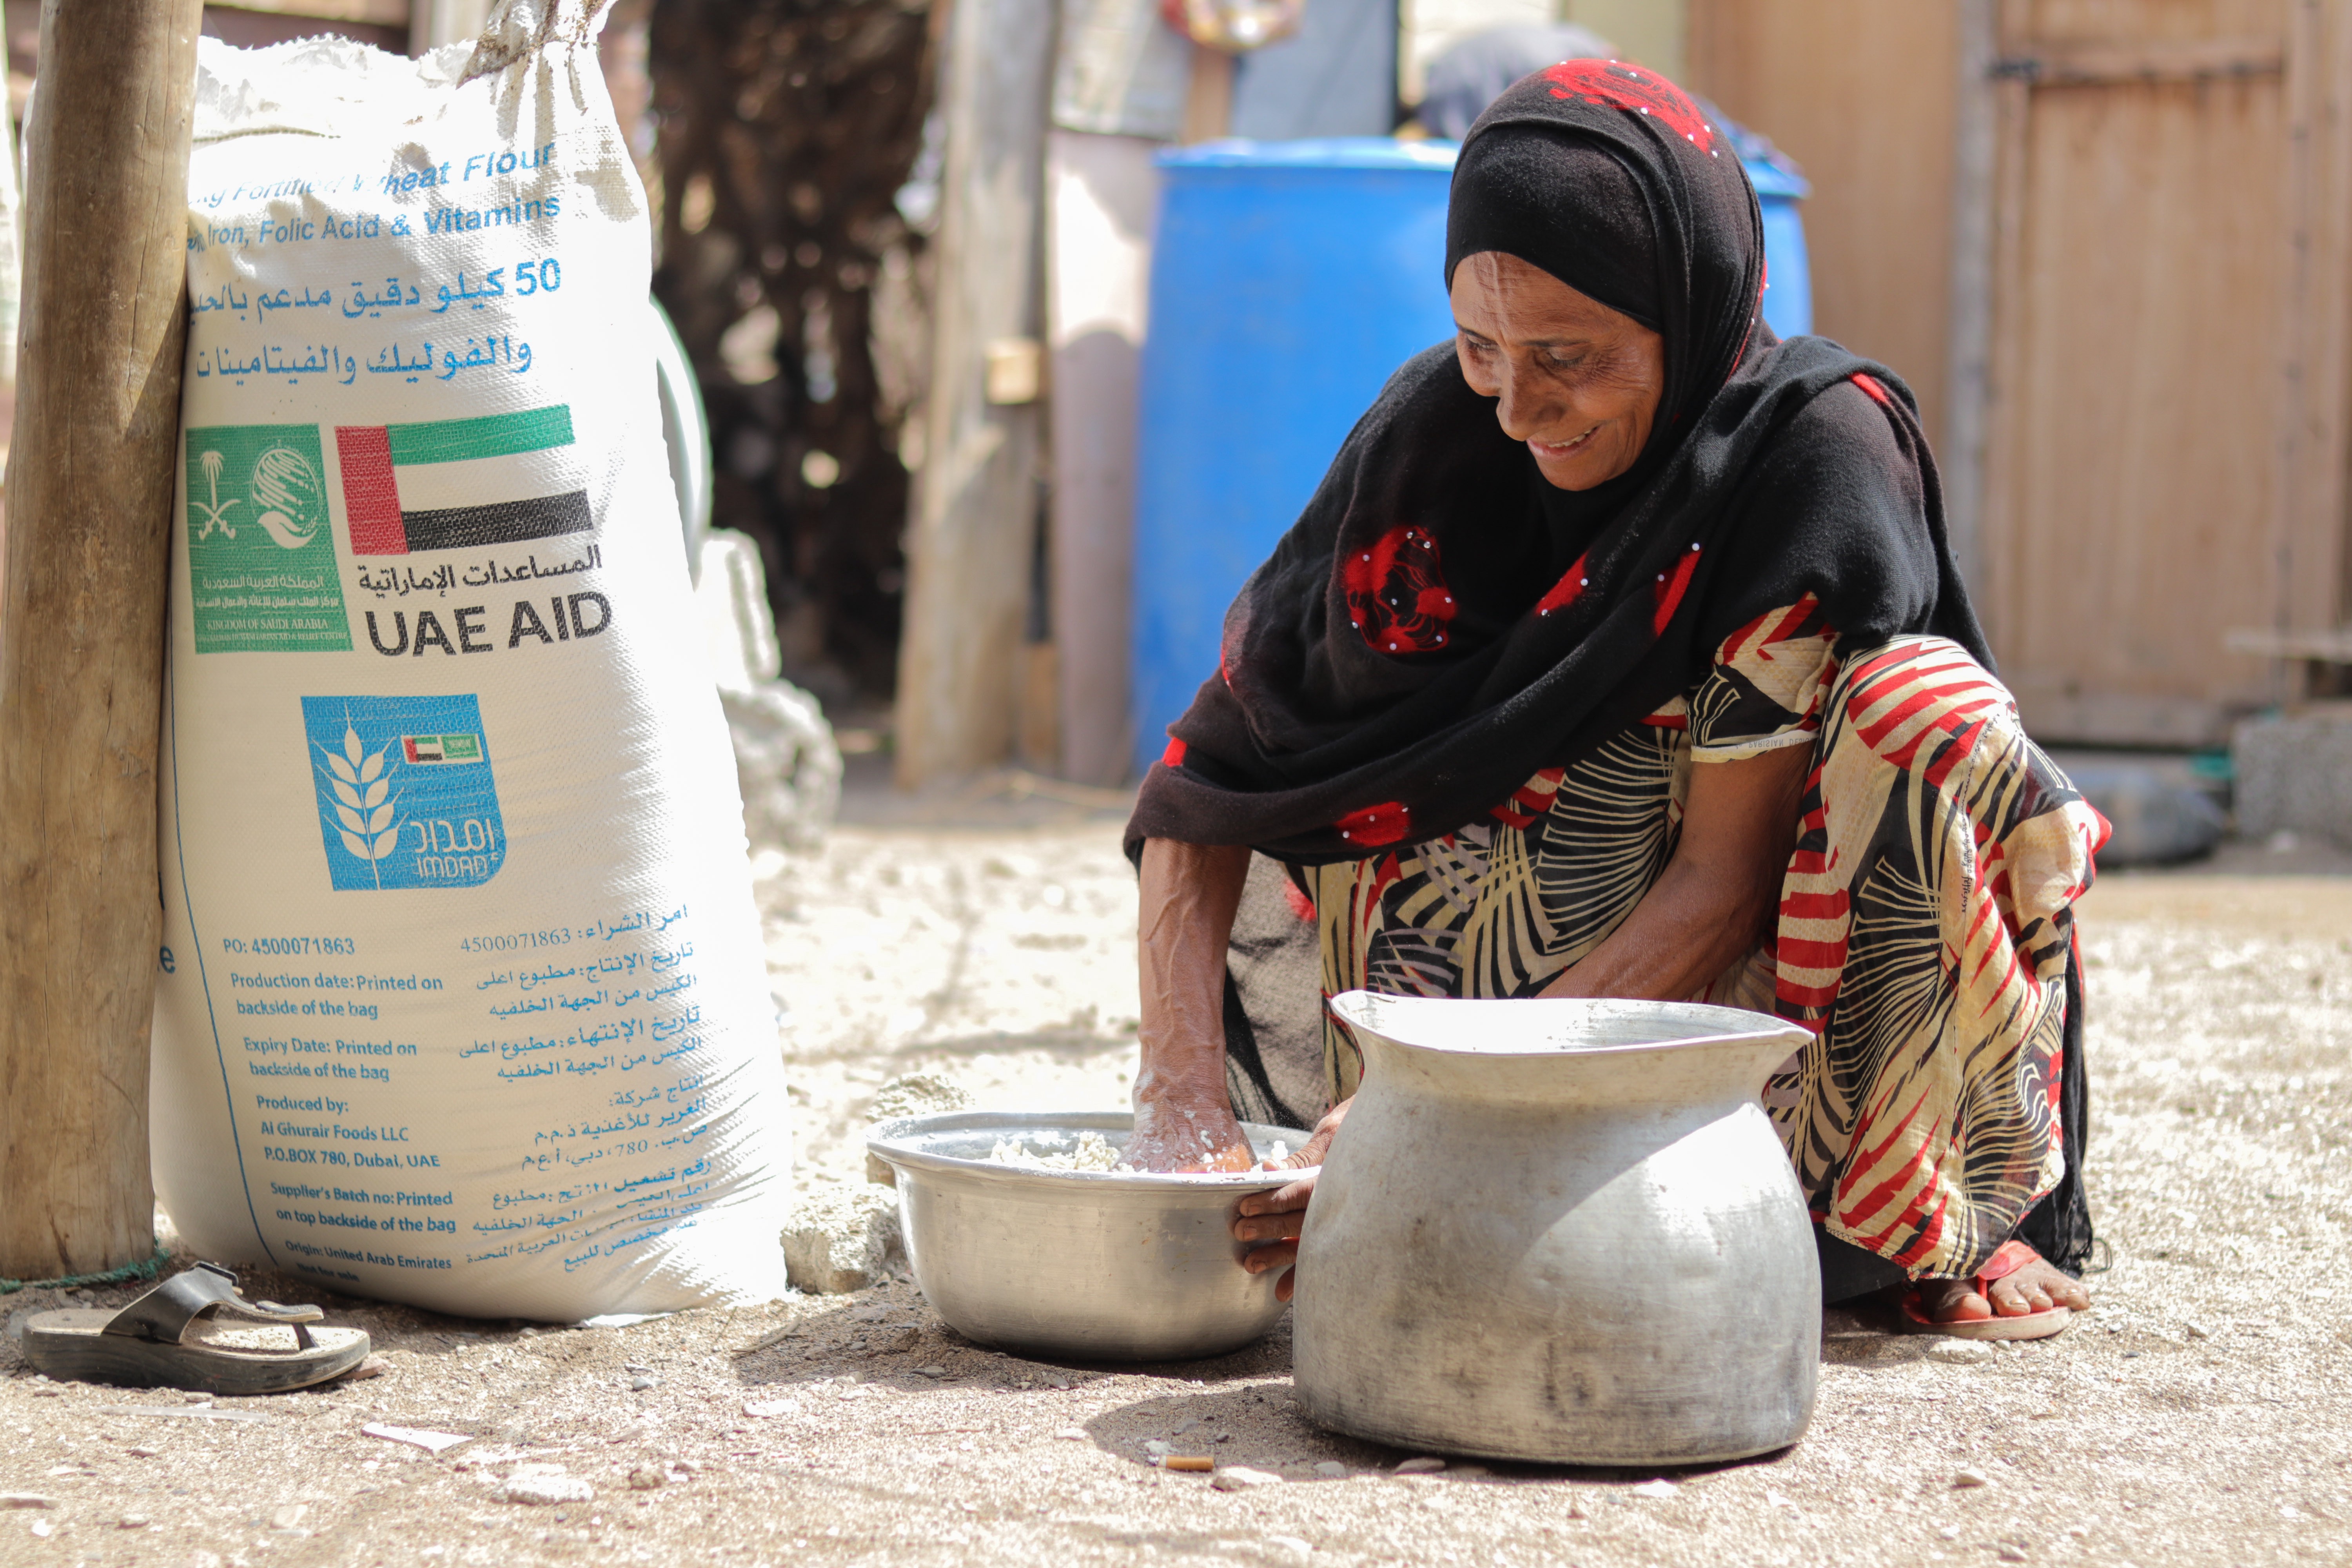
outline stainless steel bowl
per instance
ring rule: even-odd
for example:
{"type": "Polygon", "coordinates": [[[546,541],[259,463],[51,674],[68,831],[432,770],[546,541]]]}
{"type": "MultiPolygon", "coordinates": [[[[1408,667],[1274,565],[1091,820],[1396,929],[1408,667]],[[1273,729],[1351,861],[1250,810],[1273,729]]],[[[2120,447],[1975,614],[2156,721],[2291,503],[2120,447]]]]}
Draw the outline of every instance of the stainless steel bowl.
{"type": "MultiPolygon", "coordinates": [[[[959,1112],[887,1121],[872,1130],[866,1148],[895,1168],[906,1247],[919,1286],[947,1323],[972,1340],[1000,1347],[1076,1360],[1172,1361],[1223,1354],[1265,1335],[1286,1309],[1274,1295],[1279,1272],[1251,1276],[1239,1266],[1244,1248],[1230,1233],[1234,1208],[1242,1196],[1282,1186],[1303,1173],[1297,1171],[1213,1174],[1160,1174],[1035,1170],[993,1163],[988,1156],[1000,1139],[1017,1137],[1033,1149],[1072,1150],[1087,1130],[1122,1148],[1133,1126],[1129,1114],[959,1112]]],[[[1247,1123],[1244,1129],[1262,1158],[1278,1138],[1297,1149],[1307,1133],[1247,1123]]]]}

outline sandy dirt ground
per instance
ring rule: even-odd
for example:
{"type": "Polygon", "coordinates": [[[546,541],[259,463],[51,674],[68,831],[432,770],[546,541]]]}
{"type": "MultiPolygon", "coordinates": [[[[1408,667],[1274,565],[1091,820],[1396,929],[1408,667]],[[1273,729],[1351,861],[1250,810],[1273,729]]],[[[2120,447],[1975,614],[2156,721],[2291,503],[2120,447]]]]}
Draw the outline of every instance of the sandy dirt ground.
{"type": "MultiPolygon", "coordinates": [[[[1047,1364],[975,1348],[943,1327],[911,1286],[688,1313],[616,1330],[466,1321],[351,1300],[326,1304],[374,1336],[387,1371],[317,1392],[241,1401],[45,1383],[0,1341],[0,1565],[743,1563],[1642,1564],[2252,1564],[2352,1563],[2352,879],[2342,862],[2239,851],[2191,872],[2111,877],[2087,901],[2095,1213],[2112,1251],[2093,1316],[2053,1342],[1953,1362],[1875,1313],[1829,1313],[1819,1408],[1803,1441],[1768,1460],[1666,1476],[1494,1465],[1398,1476],[1405,1454],[1319,1432],[1290,1403],[1287,1331],[1219,1362],[1141,1369],[1047,1364]],[[1283,1478],[1235,1492],[1150,1464],[1149,1443],[1283,1478]],[[465,1436],[437,1455],[363,1433],[377,1423],[465,1436]]],[[[1034,799],[925,811],[867,803],[824,854],[772,886],[768,931],[805,1177],[856,1180],[865,1107],[883,1080],[913,1070],[951,1077],[987,1108],[1120,1107],[1134,1067],[1133,884],[1117,848],[1118,815],[1034,799]]],[[[0,1314],[127,1300],[127,1289],[0,1299],[0,1314]]],[[[263,1275],[252,1293],[302,1292],[263,1275]]]]}

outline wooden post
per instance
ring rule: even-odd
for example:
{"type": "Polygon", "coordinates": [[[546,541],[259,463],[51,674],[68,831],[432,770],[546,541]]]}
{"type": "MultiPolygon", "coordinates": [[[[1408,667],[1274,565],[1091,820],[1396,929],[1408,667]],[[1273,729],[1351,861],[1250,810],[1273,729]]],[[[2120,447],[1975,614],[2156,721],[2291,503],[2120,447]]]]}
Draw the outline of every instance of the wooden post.
{"type": "Polygon", "coordinates": [[[1147,322],[1150,245],[1159,180],[1152,159],[1160,144],[1141,137],[1055,131],[1049,141],[1053,451],[1051,617],[1058,666],[1059,756],[1054,768],[1065,778],[1086,785],[1112,786],[1129,776],[1133,742],[1130,676],[1133,541],[1140,355],[1147,322]]]}
{"type": "Polygon", "coordinates": [[[0,1277],[34,1278],[95,1272],[146,1258],[153,1242],[149,1154],[149,1042],[160,926],[156,856],[156,763],[169,543],[184,351],[186,208],[199,0],[45,0],[40,25],[40,76],[28,130],[28,237],[15,438],[7,468],[5,598],[0,598],[0,1277]]]}
{"type": "Polygon", "coordinates": [[[934,309],[932,378],[924,410],[924,463],[916,481],[907,543],[908,571],[896,713],[897,780],[908,788],[1003,763],[1012,754],[1025,670],[1022,650],[1032,583],[1040,470],[1040,258],[1045,146],[1056,7],[1053,0],[954,0],[940,92],[947,132],[934,309]]]}
{"type": "Polygon", "coordinates": [[[1223,139],[1230,133],[1235,70],[1235,57],[1211,46],[1195,42],[1192,46],[1181,140],[1189,145],[1223,139]]]}

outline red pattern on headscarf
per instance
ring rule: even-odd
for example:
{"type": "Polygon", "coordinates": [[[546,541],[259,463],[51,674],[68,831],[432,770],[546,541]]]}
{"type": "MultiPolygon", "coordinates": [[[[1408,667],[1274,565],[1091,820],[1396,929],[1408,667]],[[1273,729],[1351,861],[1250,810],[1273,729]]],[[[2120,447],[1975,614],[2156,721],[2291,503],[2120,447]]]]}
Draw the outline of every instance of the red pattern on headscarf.
{"type": "Polygon", "coordinates": [[[1411,830],[1409,809],[1401,802],[1388,802],[1364,807],[1340,817],[1335,825],[1344,840],[1353,846],[1375,847],[1402,841],[1411,830]]]}
{"type": "Polygon", "coordinates": [[[1576,59],[1551,66],[1540,74],[1553,85],[1554,98],[1584,97],[1627,112],[1649,114],[1705,153],[1713,151],[1714,131],[1696,104],[1675,86],[1660,76],[1617,61],[1576,59]]]}
{"type": "Polygon", "coordinates": [[[1653,633],[1662,636],[1686,592],[1701,555],[1701,546],[1695,542],[1676,561],[1668,573],[1660,574],[1654,586],[1653,633]]]}
{"type": "Polygon", "coordinates": [[[1423,653],[1443,648],[1449,641],[1448,625],[1458,612],[1455,600],[1444,579],[1438,544],[1426,530],[1409,525],[1391,530],[1368,550],[1354,552],[1344,562],[1343,575],[1351,623],[1372,650],[1386,653],[1423,653]]]}
{"type": "Polygon", "coordinates": [[[1545,616],[1573,604],[1590,584],[1587,570],[1587,556],[1580,555],[1534,608],[1537,616],[1545,616]]]}

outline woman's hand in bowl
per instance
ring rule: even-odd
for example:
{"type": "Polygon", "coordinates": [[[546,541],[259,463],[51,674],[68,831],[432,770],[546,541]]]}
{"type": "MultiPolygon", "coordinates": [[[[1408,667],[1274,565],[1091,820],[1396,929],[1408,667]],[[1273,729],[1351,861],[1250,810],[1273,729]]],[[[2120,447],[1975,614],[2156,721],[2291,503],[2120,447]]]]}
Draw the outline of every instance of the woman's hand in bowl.
{"type": "Polygon", "coordinates": [[[1253,1169],[1256,1155],[1221,1092],[1214,1100],[1137,1097],[1133,1131],[1124,1150],[1124,1163],[1140,1172],[1245,1172],[1253,1169]]]}
{"type": "Polygon", "coordinates": [[[1305,1213],[1314,1191],[1320,1165],[1352,1102],[1352,1099],[1342,1101],[1322,1118],[1306,1144],[1281,1162],[1265,1161],[1264,1169],[1306,1169],[1308,1174],[1273,1191],[1242,1198],[1231,1230],[1237,1240],[1255,1245],[1241,1261],[1245,1270],[1258,1275],[1278,1268],[1286,1270],[1276,1285],[1278,1300],[1290,1300],[1296,1286],[1296,1261],[1305,1213]]]}

